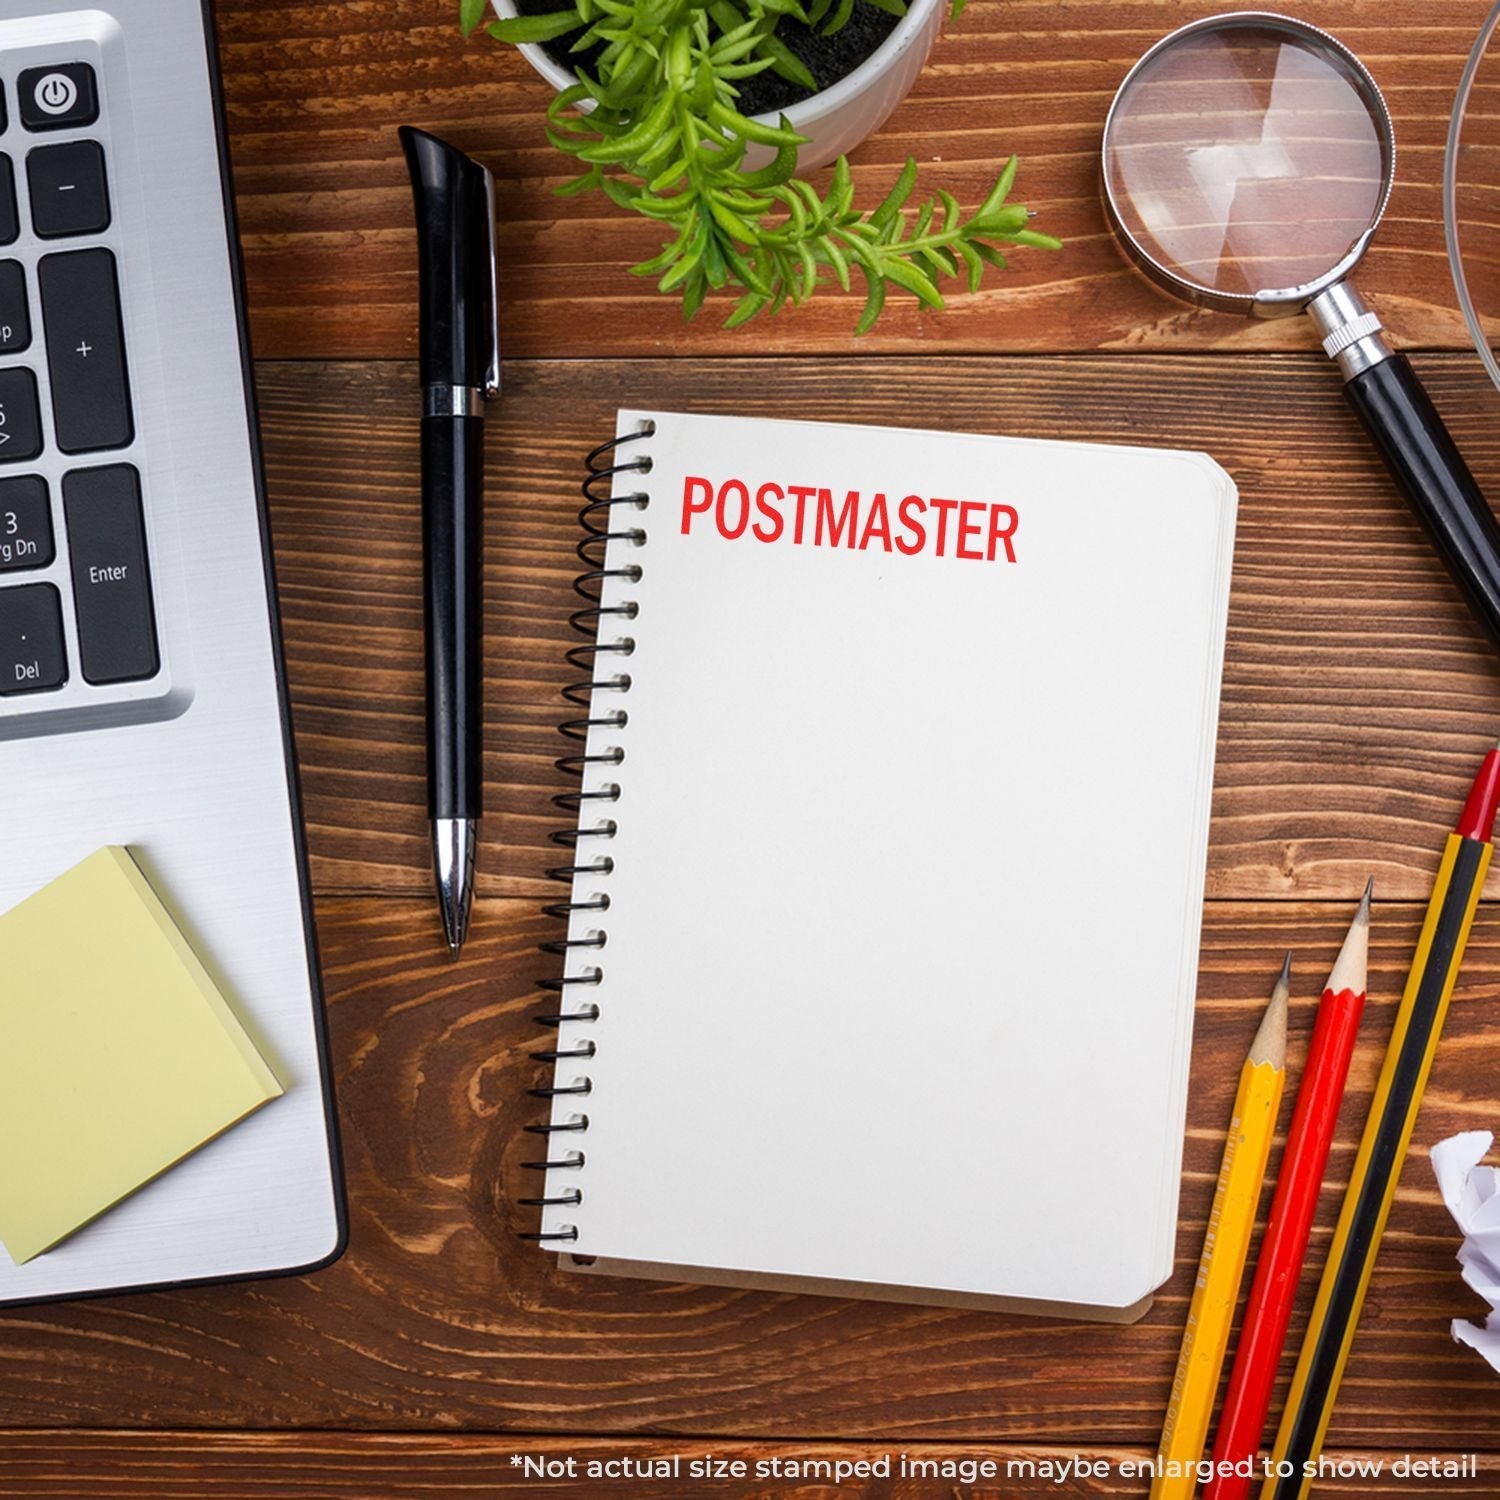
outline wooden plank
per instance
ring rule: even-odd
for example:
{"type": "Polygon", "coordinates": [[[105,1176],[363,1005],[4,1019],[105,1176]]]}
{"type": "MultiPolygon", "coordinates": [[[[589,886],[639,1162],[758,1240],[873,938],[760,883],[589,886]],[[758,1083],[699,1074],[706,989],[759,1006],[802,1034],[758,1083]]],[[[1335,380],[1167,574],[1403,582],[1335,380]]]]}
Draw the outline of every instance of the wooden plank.
{"type": "MultiPolygon", "coordinates": [[[[0,1450],[0,1485],[10,1500],[62,1500],[92,1494],[114,1500],[196,1500],[207,1491],[220,1500],[339,1500],[406,1500],[418,1493],[433,1500],[470,1500],[536,1493],[588,1495],[589,1500],[679,1500],[687,1493],[730,1500],[765,1500],[769,1495],[842,1496],[854,1500],[916,1500],[921,1495],[983,1500],[1140,1496],[1145,1486],[1136,1475],[1152,1455],[1145,1448],[1091,1447],[1080,1451],[1040,1446],[914,1444],[683,1442],[668,1440],[521,1439],[481,1434],[100,1432],[56,1433],[29,1431],[6,1435],[0,1450]]],[[[1496,1495],[1493,1459],[1479,1458],[1471,1478],[1413,1478],[1391,1471],[1400,1453],[1344,1450],[1324,1455],[1351,1474],[1319,1484],[1317,1494],[1374,1500],[1416,1492],[1434,1499],[1496,1495]]],[[[1472,1466],[1473,1454],[1423,1454],[1421,1462],[1472,1466]]]]}
{"type": "MultiPolygon", "coordinates": [[[[553,769],[568,647],[579,482],[585,452],[612,431],[616,404],[853,420],[1210,449],[1239,481],[1241,504],[1209,869],[1209,894],[1223,898],[1354,896],[1372,871],[1382,896],[1425,900],[1443,835],[1500,717],[1498,665],[1342,400],[1339,378],[1317,357],[1080,358],[842,361],[516,362],[489,434],[486,709],[488,808],[481,859],[482,888],[493,894],[543,894],[558,851],[546,839],[560,816],[549,799],[567,783],[553,769]]],[[[420,551],[414,372],[408,365],[262,365],[260,373],[270,491],[316,881],[320,891],[430,891],[424,816],[420,551]]],[[[1470,360],[1428,356],[1421,365],[1482,481],[1500,494],[1500,432],[1493,393],[1470,360]]]]}
{"type": "MultiPolygon", "coordinates": [[[[551,92],[514,50],[458,35],[454,0],[345,0],[218,0],[225,78],[256,343],[262,356],[385,357],[414,354],[415,270],[409,191],[394,132],[403,120],[439,131],[492,166],[499,179],[506,351],[519,356],[848,352],[858,304],[829,294],[806,309],[728,333],[717,328],[728,303],[684,327],[678,306],[626,271],[662,244],[650,225],[599,198],[557,199],[551,190],[574,173],[543,137],[543,113],[551,92]]],[[[864,351],[1312,349],[1315,339],[1303,321],[1252,322],[1198,312],[1159,294],[1127,269],[1107,235],[1097,197],[1099,137],[1110,98],[1131,63],[1167,30],[1219,8],[1216,0],[1083,0],[1061,9],[1051,0],[975,5],[945,32],[910,98],[854,158],[860,202],[878,202],[909,153],[924,163],[924,181],[975,205],[1007,155],[1022,156],[1021,195],[1068,244],[1059,255],[1025,251],[981,293],[938,315],[894,304],[864,351]]],[[[1360,285],[1405,344],[1466,347],[1442,246],[1440,188],[1446,122],[1459,72],[1485,12],[1478,0],[1306,0],[1298,14],[1333,31],[1363,55],[1389,98],[1399,137],[1397,188],[1360,285]]],[[[1491,118],[1472,139],[1487,144],[1497,128],[1491,118]]]]}
{"type": "MultiPolygon", "coordinates": [[[[1176,1269],[1147,1318],[1133,1328],[572,1276],[516,1237],[535,1213],[516,1206],[522,1162],[536,1153],[519,1127],[537,1116],[533,979],[543,964],[533,947],[556,930],[528,901],[486,901],[461,962],[440,954],[427,902],[341,897],[318,906],[351,1194],[352,1246],[342,1262],[312,1278],[0,1312],[0,1413],[11,1426],[349,1427],[798,1439],[823,1434],[888,1443],[945,1440],[1147,1445],[1157,1436],[1239,1064],[1285,946],[1297,951],[1292,1064],[1300,1068],[1316,993],[1342,935],[1348,909],[1307,903],[1213,903],[1207,911],[1176,1269]]],[[[1449,1338],[1449,1320],[1479,1311],[1457,1276],[1457,1237],[1420,1154],[1443,1134],[1496,1124],[1493,1079],[1500,1052],[1500,924],[1480,919],[1375,1277],[1332,1435],[1335,1445],[1402,1450],[1455,1445],[1500,1451],[1500,1411],[1491,1370],[1449,1338]]],[[[1370,1004],[1313,1244],[1312,1265],[1320,1264],[1421,914],[1418,906],[1377,903],[1370,1004]]],[[[1301,1329],[1313,1286],[1307,1283],[1293,1329],[1301,1329]]]]}

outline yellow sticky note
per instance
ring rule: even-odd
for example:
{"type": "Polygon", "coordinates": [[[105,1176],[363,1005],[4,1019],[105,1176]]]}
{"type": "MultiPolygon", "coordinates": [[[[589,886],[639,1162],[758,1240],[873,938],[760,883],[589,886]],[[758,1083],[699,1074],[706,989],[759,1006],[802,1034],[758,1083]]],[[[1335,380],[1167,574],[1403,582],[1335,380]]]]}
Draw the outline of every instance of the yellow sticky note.
{"type": "Polygon", "coordinates": [[[18,1264],[42,1253],[283,1091],[127,850],[110,846],[100,850],[0,918],[0,1242],[18,1264]]]}

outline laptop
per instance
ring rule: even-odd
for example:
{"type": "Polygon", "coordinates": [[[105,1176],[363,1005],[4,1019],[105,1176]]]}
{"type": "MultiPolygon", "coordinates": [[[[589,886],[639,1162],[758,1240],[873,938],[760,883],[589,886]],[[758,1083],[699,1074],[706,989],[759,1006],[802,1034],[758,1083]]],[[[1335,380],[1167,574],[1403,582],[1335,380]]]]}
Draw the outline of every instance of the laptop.
{"type": "Polygon", "coordinates": [[[0,13],[0,781],[0,911],[6,910],[105,844],[128,846],[287,1089],[279,1098],[53,1249],[20,1267],[0,1250],[0,1304],[312,1270],[337,1257],[346,1241],[345,1212],[258,446],[210,7],[200,0],[13,0],[0,13]]]}

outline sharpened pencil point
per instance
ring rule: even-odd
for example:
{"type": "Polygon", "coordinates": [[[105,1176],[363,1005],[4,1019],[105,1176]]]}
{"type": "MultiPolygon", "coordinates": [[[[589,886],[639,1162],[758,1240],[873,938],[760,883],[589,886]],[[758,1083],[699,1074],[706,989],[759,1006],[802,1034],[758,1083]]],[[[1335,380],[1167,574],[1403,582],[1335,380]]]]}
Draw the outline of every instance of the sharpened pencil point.
{"type": "Polygon", "coordinates": [[[1348,991],[1355,994],[1363,994],[1366,988],[1370,917],[1370,903],[1373,890],[1373,877],[1368,882],[1329,977],[1326,990],[1333,993],[1348,991]]]}
{"type": "Polygon", "coordinates": [[[1278,1069],[1285,1065],[1288,1005],[1292,953],[1288,950],[1262,1020],[1249,1049],[1248,1060],[1255,1065],[1267,1063],[1278,1069]]]}

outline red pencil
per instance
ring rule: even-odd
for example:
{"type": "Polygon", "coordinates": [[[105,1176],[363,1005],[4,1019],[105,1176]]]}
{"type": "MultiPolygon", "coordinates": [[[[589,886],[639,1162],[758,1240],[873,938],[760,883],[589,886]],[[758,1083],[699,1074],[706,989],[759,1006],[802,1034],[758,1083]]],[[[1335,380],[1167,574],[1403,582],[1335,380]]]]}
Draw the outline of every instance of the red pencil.
{"type": "Polygon", "coordinates": [[[1244,1500],[1254,1483],[1250,1471],[1259,1447],[1365,1000],[1371,884],[1367,886],[1321,999],[1264,1238],[1258,1261],[1213,1450],[1213,1475],[1203,1493],[1203,1500],[1244,1500]]]}

